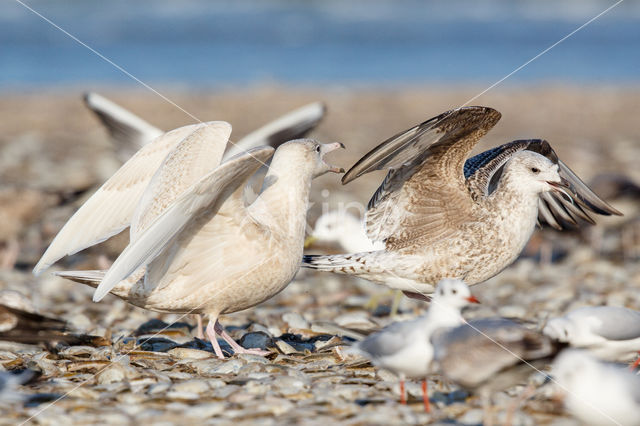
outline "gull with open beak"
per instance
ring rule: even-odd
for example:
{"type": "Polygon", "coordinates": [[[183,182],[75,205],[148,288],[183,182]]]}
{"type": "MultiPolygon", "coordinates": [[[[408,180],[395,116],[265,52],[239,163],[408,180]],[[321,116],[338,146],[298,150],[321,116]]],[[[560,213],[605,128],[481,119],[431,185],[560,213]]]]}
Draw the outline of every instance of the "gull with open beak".
{"type": "MultiPolygon", "coordinates": [[[[291,281],[299,268],[302,255],[307,211],[312,179],[328,172],[343,172],[341,168],[330,165],[324,161],[325,154],[342,147],[341,143],[321,144],[308,138],[284,143],[276,150],[270,147],[259,147],[240,154],[215,167],[190,186],[176,194],[176,183],[186,171],[187,165],[203,167],[216,161],[207,157],[208,153],[220,159],[231,132],[231,125],[223,122],[213,122],[191,127],[161,163],[140,199],[133,218],[131,241],[108,271],[72,271],[57,273],[62,276],[97,288],[94,294],[94,301],[100,301],[106,294],[111,293],[139,307],[161,312],[206,314],[210,317],[206,332],[218,357],[224,357],[217,339],[218,334],[230,344],[235,353],[263,354],[263,351],[242,348],[226,333],[218,321],[218,316],[250,308],[268,299],[284,289],[291,281]],[[270,159],[271,163],[258,198],[248,204],[244,197],[246,181],[270,159]]],[[[143,147],[144,152],[153,152],[157,140],[143,147]]]]}

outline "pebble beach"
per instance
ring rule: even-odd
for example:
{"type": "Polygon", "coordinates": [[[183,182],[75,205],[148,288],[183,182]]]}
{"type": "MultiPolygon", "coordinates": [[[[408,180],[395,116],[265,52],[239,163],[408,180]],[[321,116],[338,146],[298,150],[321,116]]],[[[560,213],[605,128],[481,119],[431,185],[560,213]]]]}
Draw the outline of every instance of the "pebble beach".
{"type": "MultiPolygon", "coordinates": [[[[25,92],[6,92],[0,95],[0,256],[17,243],[20,253],[10,267],[0,268],[0,291],[20,292],[28,310],[67,322],[70,333],[93,336],[76,345],[57,338],[35,345],[0,340],[0,371],[31,369],[35,374],[23,384],[0,391],[0,424],[129,424],[133,423],[290,424],[482,424],[486,414],[481,400],[436,375],[429,377],[432,413],[423,412],[420,382],[408,382],[409,405],[400,405],[397,380],[390,372],[374,369],[367,360],[349,353],[348,346],[394,321],[413,318],[424,312],[428,304],[404,298],[395,319],[389,315],[392,297],[387,288],[336,275],[302,269],[284,292],[254,308],[220,318],[232,337],[246,347],[258,347],[272,351],[269,356],[237,355],[221,361],[214,356],[210,342],[193,338],[193,317],[144,311],[112,296],[93,304],[91,288],[56,277],[49,270],[36,278],[30,271],[65,221],[121,165],[107,134],[83,103],[81,88],[25,92]],[[364,306],[372,295],[379,294],[380,304],[373,310],[364,306]]],[[[619,174],[640,185],[640,126],[640,88],[633,86],[569,86],[565,84],[502,86],[478,97],[485,87],[428,86],[369,89],[270,86],[195,91],[173,88],[161,92],[181,109],[146,90],[104,87],[95,90],[166,131],[199,120],[225,120],[233,125],[232,141],[284,113],[311,101],[325,102],[327,116],[310,136],[324,143],[339,141],[348,149],[330,154],[330,161],[346,169],[385,138],[440,113],[465,104],[490,106],[503,113],[500,123],[480,142],[476,152],[516,139],[543,138],[549,141],[563,161],[587,182],[602,174],[619,174]]],[[[626,215],[622,217],[596,217],[597,225],[559,232],[548,228],[537,230],[520,258],[497,276],[470,289],[482,303],[464,312],[467,319],[499,315],[522,321],[539,330],[549,318],[582,306],[609,305],[640,309],[640,193],[613,193],[604,198],[626,215]]],[[[489,409],[495,424],[538,425],[579,425],[553,397],[553,386],[543,372],[533,371],[529,381],[535,389],[530,399],[520,400],[524,384],[493,395],[489,409]]],[[[344,186],[336,175],[325,175],[313,182],[308,230],[321,213],[340,207],[360,214],[385,174],[377,171],[344,186]]],[[[99,269],[115,259],[129,241],[127,232],[58,262],[52,270],[99,269]]],[[[313,248],[310,253],[340,252],[336,247],[313,248]]]]}

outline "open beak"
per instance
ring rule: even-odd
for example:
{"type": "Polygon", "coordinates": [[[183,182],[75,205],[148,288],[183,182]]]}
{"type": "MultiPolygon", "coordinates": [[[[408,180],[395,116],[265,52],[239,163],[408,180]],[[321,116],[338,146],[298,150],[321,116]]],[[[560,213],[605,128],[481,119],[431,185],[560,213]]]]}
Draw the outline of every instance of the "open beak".
{"type": "Polygon", "coordinates": [[[466,300],[472,303],[480,304],[481,302],[474,296],[472,295],[468,297],[467,296],[466,300]]]}
{"type": "MultiPolygon", "coordinates": [[[[339,142],[336,142],[328,144],[322,144],[320,149],[321,157],[324,163],[324,156],[328,153],[333,151],[339,148],[345,149],[345,145],[339,142]]],[[[325,162],[328,167],[330,172],[339,173],[344,173],[345,171],[343,168],[331,165],[325,162]]]]}
{"type": "Polygon", "coordinates": [[[567,190],[570,190],[570,187],[567,182],[563,179],[561,179],[561,182],[546,181],[548,185],[552,188],[553,191],[558,192],[566,193],[567,190]]]}

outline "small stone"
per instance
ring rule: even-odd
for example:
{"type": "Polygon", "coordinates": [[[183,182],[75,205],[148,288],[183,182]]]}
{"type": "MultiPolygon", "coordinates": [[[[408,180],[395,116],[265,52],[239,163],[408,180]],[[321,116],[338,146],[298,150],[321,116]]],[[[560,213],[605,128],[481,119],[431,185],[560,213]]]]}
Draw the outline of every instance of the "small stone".
{"type": "Polygon", "coordinates": [[[179,347],[169,350],[168,353],[175,359],[203,359],[212,358],[213,354],[207,351],[196,349],[179,347]]]}
{"type": "Polygon", "coordinates": [[[106,368],[99,372],[96,376],[96,382],[99,384],[108,384],[112,383],[121,382],[126,379],[126,372],[125,368],[121,365],[117,363],[113,363],[106,368]]]}
{"type": "Polygon", "coordinates": [[[237,342],[246,349],[257,349],[266,350],[269,348],[273,348],[275,345],[272,337],[267,334],[263,332],[251,332],[243,335],[242,338],[237,342]]]}
{"type": "Polygon", "coordinates": [[[480,409],[470,409],[463,415],[458,419],[458,423],[465,425],[482,425],[484,417],[484,410],[480,409]]]}

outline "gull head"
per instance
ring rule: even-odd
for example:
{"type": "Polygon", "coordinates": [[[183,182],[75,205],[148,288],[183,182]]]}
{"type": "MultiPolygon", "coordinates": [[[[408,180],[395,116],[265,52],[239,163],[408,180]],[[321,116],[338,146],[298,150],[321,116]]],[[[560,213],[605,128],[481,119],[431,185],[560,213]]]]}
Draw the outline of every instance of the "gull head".
{"type": "Polygon", "coordinates": [[[312,177],[317,177],[329,172],[340,173],[344,173],[344,169],[339,167],[328,164],[324,160],[325,155],[339,148],[345,148],[343,144],[338,142],[323,144],[311,139],[300,139],[298,140],[290,141],[280,146],[278,150],[287,155],[290,160],[309,167],[312,177]]]}
{"type": "Polygon", "coordinates": [[[472,303],[480,303],[471,293],[469,287],[462,280],[456,279],[449,279],[447,278],[440,281],[437,285],[434,293],[432,297],[432,303],[460,310],[472,303]]]}
{"type": "Polygon", "coordinates": [[[563,192],[565,187],[564,182],[559,173],[559,166],[546,157],[531,151],[524,150],[514,154],[507,164],[505,169],[513,183],[536,194],[548,191],[552,191],[563,192]]]}

